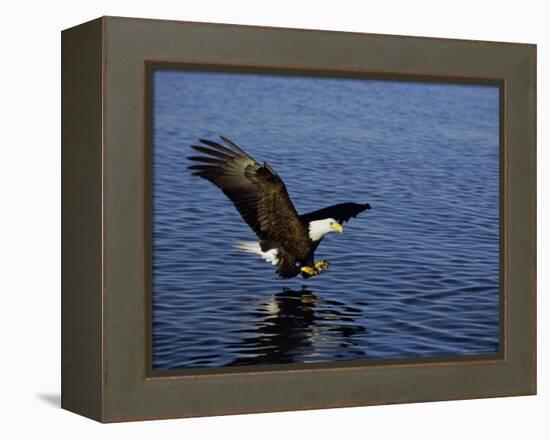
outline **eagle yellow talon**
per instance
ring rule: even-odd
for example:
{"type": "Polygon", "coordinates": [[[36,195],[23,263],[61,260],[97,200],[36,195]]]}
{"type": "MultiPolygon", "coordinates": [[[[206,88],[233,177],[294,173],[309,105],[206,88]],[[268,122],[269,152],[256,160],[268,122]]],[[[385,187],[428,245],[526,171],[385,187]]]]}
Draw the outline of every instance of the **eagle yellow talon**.
{"type": "Polygon", "coordinates": [[[300,268],[301,272],[302,272],[309,276],[315,276],[317,273],[316,269],[313,267],[308,266],[304,266],[300,268]]]}
{"type": "Polygon", "coordinates": [[[315,270],[319,273],[325,270],[329,267],[329,262],[325,260],[315,263],[315,270]]]}

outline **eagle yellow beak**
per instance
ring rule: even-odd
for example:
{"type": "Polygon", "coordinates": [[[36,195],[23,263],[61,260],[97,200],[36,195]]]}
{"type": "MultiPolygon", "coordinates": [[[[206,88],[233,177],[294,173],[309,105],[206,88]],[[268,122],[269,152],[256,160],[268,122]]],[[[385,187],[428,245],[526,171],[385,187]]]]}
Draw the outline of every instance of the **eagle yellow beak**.
{"type": "Polygon", "coordinates": [[[340,234],[343,233],[343,229],[342,225],[338,223],[334,223],[333,228],[334,231],[340,233],[340,234]]]}

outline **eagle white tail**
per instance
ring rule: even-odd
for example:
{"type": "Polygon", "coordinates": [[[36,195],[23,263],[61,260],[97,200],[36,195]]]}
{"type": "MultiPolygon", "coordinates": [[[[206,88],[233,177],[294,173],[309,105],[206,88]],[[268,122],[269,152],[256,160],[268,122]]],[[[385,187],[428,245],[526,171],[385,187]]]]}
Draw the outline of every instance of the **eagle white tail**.
{"type": "Polygon", "coordinates": [[[259,243],[251,241],[240,241],[235,244],[235,248],[245,252],[252,253],[261,256],[265,261],[270,263],[273,265],[277,265],[279,260],[278,259],[278,249],[271,249],[265,252],[262,251],[259,243]]]}

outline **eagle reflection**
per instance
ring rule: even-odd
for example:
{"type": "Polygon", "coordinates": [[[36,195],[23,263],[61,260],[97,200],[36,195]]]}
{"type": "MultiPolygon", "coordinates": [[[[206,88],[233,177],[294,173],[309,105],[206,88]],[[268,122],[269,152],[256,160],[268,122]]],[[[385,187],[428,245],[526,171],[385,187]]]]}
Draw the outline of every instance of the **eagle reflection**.
{"type": "Polygon", "coordinates": [[[353,335],[366,332],[366,327],[354,324],[354,317],[361,315],[361,310],[336,301],[326,301],[304,288],[298,291],[286,289],[274,295],[267,301],[258,306],[254,312],[254,317],[257,321],[254,328],[242,330],[244,338],[238,343],[231,344],[230,348],[238,353],[238,357],[227,366],[340,360],[345,359],[357,359],[365,356],[364,352],[356,348],[356,344],[353,335]]]}

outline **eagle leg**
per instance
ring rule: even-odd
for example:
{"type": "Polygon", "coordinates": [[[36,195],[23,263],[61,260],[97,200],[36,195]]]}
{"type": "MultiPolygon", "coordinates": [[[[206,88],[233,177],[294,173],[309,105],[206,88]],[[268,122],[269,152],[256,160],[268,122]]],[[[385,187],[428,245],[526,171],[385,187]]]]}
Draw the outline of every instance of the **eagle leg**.
{"type": "Polygon", "coordinates": [[[326,260],[323,260],[316,263],[315,264],[315,269],[318,274],[324,271],[329,268],[330,263],[326,260]]]}
{"type": "Polygon", "coordinates": [[[300,272],[301,271],[304,278],[308,278],[317,275],[317,271],[316,271],[315,267],[309,266],[303,266],[301,267],[300,268],[300,272]]]}
{"type": "Polygon", "coordinates": [[[312,266],[304,266],[300,267],[300,271],[302,272],[302,277],[307,278],[312,277],[318,275],[323,272],[329,267],[330,263],[325,260],[323,260],[316,263],[312,266]]]}

